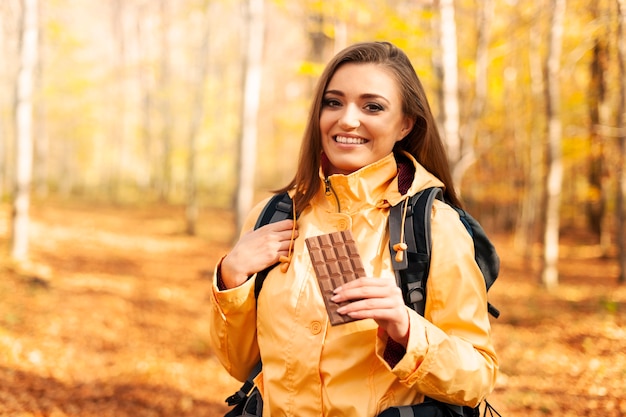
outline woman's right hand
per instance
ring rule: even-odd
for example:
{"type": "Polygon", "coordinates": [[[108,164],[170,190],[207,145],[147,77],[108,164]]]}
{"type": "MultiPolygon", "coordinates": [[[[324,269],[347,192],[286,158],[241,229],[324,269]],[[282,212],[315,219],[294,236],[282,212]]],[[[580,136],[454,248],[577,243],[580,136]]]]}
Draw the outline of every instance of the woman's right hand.
{"type": "MultiPolygon", "coordinates": [[[[289,256],[289,247],[292,236],[293,220],[284,220],[268,224],[255,230],[245,233],[235,245],[227,256],[222,260],[220,273],[223,284],[229,289],[241,285],[252,275],[278,262],[281,256],[289,256]]],[[[298,236],[297,230],[295,230],[294,239],[298,236]]]]}

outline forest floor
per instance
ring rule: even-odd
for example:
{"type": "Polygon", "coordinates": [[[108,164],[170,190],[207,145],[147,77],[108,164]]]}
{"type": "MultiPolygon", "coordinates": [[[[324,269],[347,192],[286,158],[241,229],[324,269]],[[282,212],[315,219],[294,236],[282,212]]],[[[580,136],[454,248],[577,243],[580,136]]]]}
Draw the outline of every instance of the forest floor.
{"type": "MultiPolygon", "coordinates": [[[[208,347],[207,302],[212,266],[227,249],[234,232],[231,214],[224,212],[202,212],[198,238],[185,235],[182,209],[161,206],[118,208],[110,206],[47,202],[33,207],[31,215],[31,261],[24,265],[13,265],[7,260],[9,207],[0,205],[0,396],[0,416],[105,416],[126,417],[159,416],[220,416],[226,411],[224,399],[240,386],[224,372],[208,347]]],[[[549,293],[537,285],[535,276],[512,248],[509,237],[495,237],[502,259],[502,274],[490,293],[490,299],[503,313],[493,324],[493,334],[502,366],[496,389],[489,399],[504,416],[626,416],[626,286],[618,286],[616,263],[598,256],[595,246],[564,241],[559,288],[549,293]]]]}

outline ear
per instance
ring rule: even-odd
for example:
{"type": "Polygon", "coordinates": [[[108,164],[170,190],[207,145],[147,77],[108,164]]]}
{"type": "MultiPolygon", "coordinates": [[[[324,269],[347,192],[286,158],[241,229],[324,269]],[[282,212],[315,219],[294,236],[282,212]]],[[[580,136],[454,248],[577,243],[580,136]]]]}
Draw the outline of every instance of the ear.
{"type": "Polygon", "coordinates": [[[407,116],[407,117],[404,118],[403,124],[400,132],[401,134],[400,138],[396,141],[400,141],[405,138],[408,133],[410,133],[413,128],[415,123],[414,119],[407,116]]]}

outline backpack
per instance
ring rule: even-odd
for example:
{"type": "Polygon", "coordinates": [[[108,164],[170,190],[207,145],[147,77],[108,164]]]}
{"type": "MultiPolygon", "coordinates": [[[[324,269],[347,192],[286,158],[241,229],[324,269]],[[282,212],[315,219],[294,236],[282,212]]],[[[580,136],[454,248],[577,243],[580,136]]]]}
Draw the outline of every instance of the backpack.
{"type": "MultiPolygon", "coordinates": [[[[397,282],[402,291],[405,304],[423,316],[426,302],[426,283],[429,273],[431,245],[431,208],[435,199],[443,200],[442,188],[432,186],[412,196],[404,203],[391,207],[388,222],[390,237],[390,251],[397,282]],[[392,242],[402,242],[401,233],[407,245],[406,256],[397,257],[392,242]]],[[[475,259],[483,275],[488,291],[498,277],[500,265],[499,256],[480,224],[465,210],[451,205],[459,215],[461,221],[472,238],[475,251],[475,259]]],[[[473,408],[448,404],[426,397],[424,403],[412,406],[400,407],[393,407],[383,412],[380,417],[407,416],[475,417],[479,416],[479,407],[473,408]]],[[[255,406],[261,401],[257,388],[250,393],[254,385],[253,380],[262,369],[259,362],[238,392],[226,399],[228,405],[236,407],[224,417],[247,416],[257,416],[246,409],[246,404],[252,402],[255,406]]],[[[273,196],[267,203],[256,222],[255,229],[270,223],[293,218],[291,197],[285,192],[273,196]]],[[[257,298],[267,274],[277,265],[273,265],[256,274],[255,294],[257,298]]],[[[485,399],[484,415],[500,415],[485,399]]],[[[488,302],[488,312],[497,319],[501,313],[488,302]]]]}

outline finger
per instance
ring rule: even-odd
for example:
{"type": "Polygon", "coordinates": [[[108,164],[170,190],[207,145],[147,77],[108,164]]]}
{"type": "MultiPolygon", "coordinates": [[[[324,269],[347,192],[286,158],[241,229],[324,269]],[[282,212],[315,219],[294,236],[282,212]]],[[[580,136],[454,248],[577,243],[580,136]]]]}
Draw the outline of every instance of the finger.
{"type": "Polygon", "coordinates": [[[286,241],[290,241],[298,237],[298,232],[296,229],[295,231],[290,228],[288,229],[284,229],[267,229],[263,230],[259,229],[260,233],[256,236],[265,241],[280,241],[278,242],[286,241]]]}
{"type": "Polygon", "coordinates": [[[398,301],[391,297],[381,297],[379,298],[363,298],[351,301],[338,309],[338,311],[340,310],[345,314],[353,312],[364,311],[392,310],[397,308],[402,305],[398,303],[398,301]]]}
{"type": "Polygon", "coordinates": [[[377,321],[379,324],[384,323],[386,328],[388,323],[393,323],[399,319],[403,313],[402,311],[394,308],[363,309],[350,310],[344,307],[342,307],[343,311],[339,309],[336,311],[340,314],[347,315],[352,318],[357,319],[371,319],[377,321]]]}
{"type": "Polygon", "coordinates": [[[284,240],[280,242],[278,250],[282,252],[288,252],[291,245],[291,241],[289,238],[288,240],[284,240]]]}
{"type": "Polygon", "coordinates": [[[388,299],[383,299],[371,300],[363,300],[355,301],[338,308],[337,312],[340,314],[344,314],[357,319],[365,319],[367,318],[376,320],[378,322],[385,322],[390,323],[404,320],[405,311],[406,309],[404,305],[399,305],[388,299]]]}
{"type": "Polygon", "coordinates": [[[294,221],[290,219],[280,221],[276,222],[265,225],[258,229],[259,230],[276,231],[280,232],[281,231],[291,231],[294,227],[294,221]]]}
{"type": "Polygon", "coordinates": [[[401,297],[401,292],[395,281],[377,278],[361,278],[356,280],[346,283],[334,290],[334,294],[333,301],[339,302],[367,298],[401,297]]]}
{"type": "Polygon", "coordinates": [[[348,289],[353,289],[365,287],[369,286],[374,287],[382,287],[397,286],[394,280],[386,278],[364,277],[344,283],[338,287],[337,287],[335,291],[338,292],[348,289]]]}
{"type": "Polygon", "coordinates": [[[337,295],[341,294],[346,291],[357,289],[363,287],[365,284],[365,280],[367,280],[367,278],[358,278],[358,279],[351,281],[345,282],[341,285],[333,289],[334,294],[337,295]]]}

